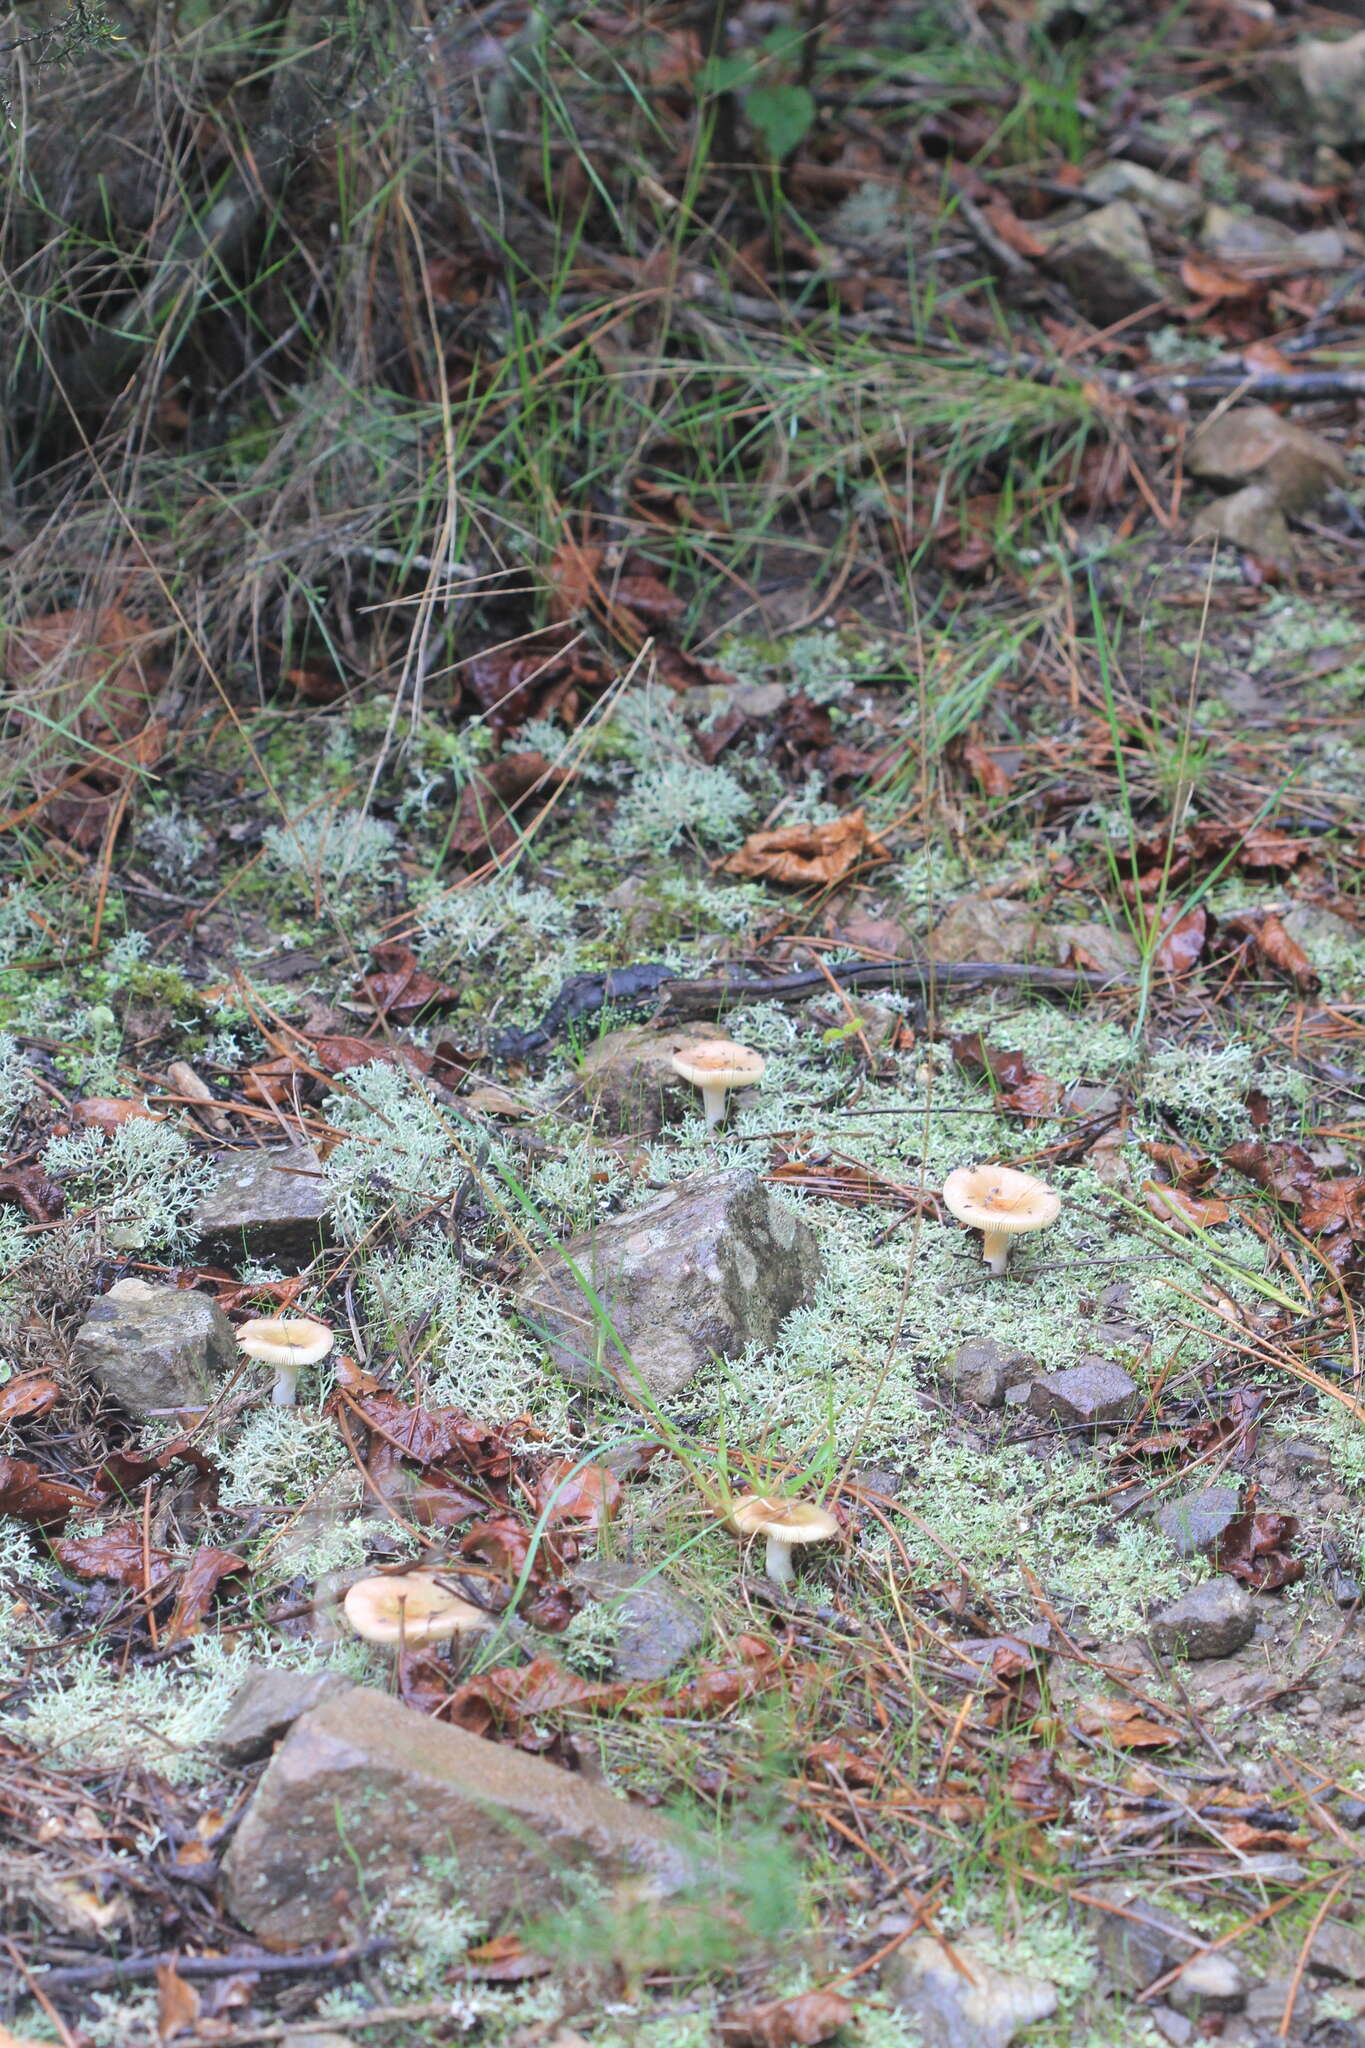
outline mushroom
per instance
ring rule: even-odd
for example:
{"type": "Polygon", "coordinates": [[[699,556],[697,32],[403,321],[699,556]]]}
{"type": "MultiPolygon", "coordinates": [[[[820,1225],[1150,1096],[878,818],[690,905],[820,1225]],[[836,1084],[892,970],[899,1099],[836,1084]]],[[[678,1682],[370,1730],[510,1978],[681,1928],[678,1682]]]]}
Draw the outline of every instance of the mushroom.
{"type": "Polygon", "coordinates": [[[998,1164],[956,1168],[945,1180],[942,1199],[953,1216],[966,1227],[982,1230],[983,1254],[992,1275],[1005,1274],[1012,1237],[1049,1227],[1060,1214],[1061,1200],[1056,1192],[1031,1175],[998,1164]]]}
{"type": "Polygon", "coordinates": [[[681,1078],[700,1089],[709,1132],[714,1131],[724,1119],[727,1093],[732,1089],[753,1086],[762,1079],[766,1063],[762,1056],[750,1048],[728,1039],[706,1039],[685,1044],[674,1053],[671,1064],[681,1078]]]}
{"type": "Polygon", "coordinates": [[[240,1326],[236,1332],[239,1349],[248,1357],[275,1367],[276,1375],[271,1397],[273,1405],[294,1405],[298,1378],[302,1366],[319,1362],[333,1348],[333,1334],[326,1326],[307,1318],[279,1318],[263,1317],[251,1319],[240,1326]]]}
{"type": "Polygon", "coordinates": [[[353,1584],[344,1596],[343,1610],[350,1627],[366,1640],[387,1647],[416,1647],[442,1641],[464,1632],[489,1626],[490,1616],[448,1589],[430,1574],[415,1572],[366,1578],[353,1584]]]}
{"type": "Polygon", "coordinates": [[[829,1540],[839,1533],[839,1523],[828,1510],[810,1502],[794,1498],[746,1495],[734,1502],[727,1518],[729,1528],[741,1535],[766,1537],[765,1571],[772,1580],[784,1586],[792,1583],[792,1548],[797,1546],[829,1540]]]}

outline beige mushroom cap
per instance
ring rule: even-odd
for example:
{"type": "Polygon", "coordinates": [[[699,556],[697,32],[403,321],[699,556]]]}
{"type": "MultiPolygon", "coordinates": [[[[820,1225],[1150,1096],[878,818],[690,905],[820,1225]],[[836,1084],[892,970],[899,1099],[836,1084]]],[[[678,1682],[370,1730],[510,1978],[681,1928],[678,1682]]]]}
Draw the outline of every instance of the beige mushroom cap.
{"type": "Polygon", "coordinates": [[[760,1081],[766,1068],[764,1058],[751,1048],[727,1039],[711,1039],[691,1042],[679,1048],[672,1057],[673,1068],[684,1079],[698,1087],[717,1087],[725,1089],[750,1086],[760,1081]]]}
{"type": "Polygon", "coordinates": [[[370,1577],[352,1584],[344,1597],[343,1610],[350,1628],[368,1641],[388,1647],[418,1647],[447,1639],[465,1631],[488,1626],[489,1616],[440,1584],[434,1576],[419,1572],[370,1577]]]}
{"type": "Polygon", "coordinates": [[[957,1168],[944,1180],[943,1200],[958,1222],[996,1234],[1012,1235],[1030,1232],[1051,1225],[1060,1214],[1061,1196],[1031,1175],[998,1164],[957,1168]]]}
{"type": "Polygon", "coordinates": [[[774,1537],[790,1546],[827,1540],[839,1534],[839,1524],[833,1514],[813,1503],[793,1498],[746,1495],[733,1502],[728,1519],[729,1525],[740,1535],[774,1537]]]}
{"type": "Polygon", "coordinates": [[[245,1355],[260,1362],[277,1366],[296,1367],[316,1363],[330,1352],[334,1341],[332,1332],[324,1325],[308,1318],[261,1317],[251,1319],[239,1326],[236,1333],[237,1344],[245,1355]]]}

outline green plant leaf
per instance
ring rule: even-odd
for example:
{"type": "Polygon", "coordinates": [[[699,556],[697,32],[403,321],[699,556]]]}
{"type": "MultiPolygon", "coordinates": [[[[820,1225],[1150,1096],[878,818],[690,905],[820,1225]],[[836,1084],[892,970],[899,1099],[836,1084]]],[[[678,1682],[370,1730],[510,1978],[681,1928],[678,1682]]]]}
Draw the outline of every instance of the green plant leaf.
{"type": "Polygon", "coordinates": [[[757,66],[751,57],[743,55],[714,55],[706,59],[698,71],[696,80],[699,93],[716,94],[733,91],[744,86],[756,73],[757,66]]]}
{"type": "Polygon", "coordinates": [[[791,154],[805,138],[815,121],[816,105],[812,93],[802,85],[778,85],[754,88],[745,99],[745,112],[749,122],[763,142],[774,161],[781,161],[791,154]]]}

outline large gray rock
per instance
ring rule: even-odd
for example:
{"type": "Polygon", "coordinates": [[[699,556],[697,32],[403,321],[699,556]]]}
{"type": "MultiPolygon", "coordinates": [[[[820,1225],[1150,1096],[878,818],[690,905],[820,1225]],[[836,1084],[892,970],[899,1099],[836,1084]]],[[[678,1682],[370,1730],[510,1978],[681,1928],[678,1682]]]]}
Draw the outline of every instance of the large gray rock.
{"type": "Polygon", "coordinates": [[[190,1290],[154,1285],[134,1278],[123,1280],[90,1304],[74,1343],[75,1362],[124,1408],[139,1416],[167,1410],[203,1409],[214,1396],[216,1378],[239,1362],[232,1325],[210,1297],[190,1290]]]}
{"type": "Polygon", "coordinates": [[[1070,1428],[1093,1429],[1125,1420],[1138,1402],[1138,1390],[1132,1379],[1116,1364],[1100,1358],[1089,1358],[1076,1367],[1037,1379],[1030,1390],[1028,1405],[1031,1413],[1045,1420],[1055,1420],[1070,1428]]]}
{"type": "Polygon", "coordinates": [[[1178,1497],[1159,1510],[1154,1518],[1156,1526],[1182,1557],[1211,1553],[1240,1510],[1240,1497],[1237,1487],[1222,1486],[1207,1488],[1178,1497]]]}
{"type": "Polygon", "coordinates": [[[1110,1979],[1121,1988],[1141,1991],[1175,1966],[1184,1964],[1205,1941],[1188,1923],[1143,1897],[1135,1886],[1122,1883],[1088,1883],[1084,1886],[1100,1962],[1110,1979]]]}
{"type": "Polygon", "coordinates": [[[605,1607],[616,1621],[618,1631],[612,1649],[610,1668],[614,1678],[632,1682],[653,1682],[669,1674],[699,1647],[705,1635],[705,1618],[699,1609],[678,1594],[659,1576],[625,1564],[596,1560],[580,1565],[574,1577],[595,1604],[605,1607]]]}
{"type": "Polygon", "coordinates": [[[1338,147],[1365,141],[1365,29],[1341,40],[1305,39],[1289,52],[1268,54],[1264,61],[1266,78],[1313,141],[1338,147]]]}
{"type": "Polygon", "coordinates": [[[197,1204],[191,1220],[201,1242],[220,1247],[225,1254],[311,1256],[326,1233],[330,1197],[320,1161],[309,1146],[298,1146],[219,1155],[216,1180],[197,1204]]]}
{"type": "Polygon", "coordinates": [[[328,1698],[351,1689],[349,1680],[335,1672],[306,1672],[286,1667],[261,1666],[254,1668],[233,1695],[213,1744],[226,1763],[239,1767],[265,1755],[299,1718],[328,1698]]]}
{"type": "Polygon", "coordinates": [[[603,1034],[586,1049],[578,1064],[578,1085],[586,1102],[612,1131],[646,1137],[657,1135],[669,1110],[696,1106],[698,1095],[672,1068],[672,1055],[684,1045],[697,1040],[697,1028],[664,1031],[644,1025],[631,1025],[603,1034]]]}
{"type": "Polygon", "coordinates": [[[1189,222],[1200,210],[1203,203],[1199,192],[1189,184],[1167,178],[1132,160],[1116,158],[1101,165],[1087,180],[1083,188],[1086,197],[1099,201],[1130,200],[1143,212],[1179,225],[1189,222]]]}
{"type": "Polygon", "coordinates": [[[812,1301],[822,1265],[818,1245],[810,1227],[752,1171],[740,1170],[690,1178],[663,1191],[651,1201],[547,1252],[517,1290],[520,1312],[544,1340],[555,1368],[578,1385],[616,1383],[628,1390],[642,1382],[654,1399],[669,1400],[714,1359],[736,1357],[751,1343],[769,1347],[787,1315],[812,1301]],[[601,1323],[573,1268],[592,1286],[629,1361],[601,1323]]]}
{"type": "Polygon", "coordinates": [[[1230,1577],[1220,1576],[1198,1585],[1157,1611],[1150,1620],[1149,1636],[1161,1655],[1173,1654],[1197,1661],[1231,1657],[1251,1640],[1256,1626],[1256,1607],[1245,1587],[1230,1577]]]}
{"type": "Polygon", "coordinates": [[[256,1937],[285,1947],[346,1938],[368,1926],[375,1907],[412,1882],[431,1858],[451,1859],[460,1895],[481,1922],[493,1924],[512,1914],[531,1917],[563,1905],[572,1871],[587,1866],[604,1881],[632,1877],[663,1894],[678,1890],[699,1875],[689,1850],[659,1817],[541,1759],[432,1720],[369,1688],[351,1688],[296,1720],[269,1763],[228,1849],[222,1871],[227,1910],[256,1937]]]}
{"type": "Polygon", "coordinates": [[[1044,1978],[1002,1970],[986,1959],[970,1929],[952,1946],[970,1975],[964,1978],[938,1942],[926,1935],[917,1935],[897,1949],[882,1970],[881,1988],[914,2025],[928,2048],[1005,2048],[1018,2031],[1052,2015],[1058,2007],[1058,1989],[1044,1978]]]}
{"type": "Polygon", "coordinates": [[[1037,1361],[1030,1354],[1009,1348],[990,1338],[979,1338],[964,1343],[940,1369],[941,1376],[960,1397],[988,1409],[1001,1408],[1010,1390],[1032,1379],[1037,1370],[1037,1361]]]}
{"type": "Polygon", "coordinates": [[[1185,2012],[1226,2011],[1238,2010],[1245,2002],[1247,1989],[1246,1977],[1235,1955],[1228,1949],[1199,1956],[1188,1962],[1166,1991],[1166,1999],[1175,2010],[1185,2012]]]}
{"type": "Polygon", "coordinates": [[[1300,269],[1336,269],[1345,260],[1346,246],[1341,234],[1335,227],[1296,232],[1267,217],[1214,204],[1205,209],[1200,238],[1205,249],[1219,261],[1238,263],[1278,263],[1300,269]]]}
{"type": "Polygon", "coordinates": [[[1048,243],[1048,267],[1065,282],[1077,303],[1090,318],[1103,326],[1163,299],[1166,290],[1157,270],[1141,216],[1130,200],[1121,198],[1051,234],[1039,237],[1048,243]]]}

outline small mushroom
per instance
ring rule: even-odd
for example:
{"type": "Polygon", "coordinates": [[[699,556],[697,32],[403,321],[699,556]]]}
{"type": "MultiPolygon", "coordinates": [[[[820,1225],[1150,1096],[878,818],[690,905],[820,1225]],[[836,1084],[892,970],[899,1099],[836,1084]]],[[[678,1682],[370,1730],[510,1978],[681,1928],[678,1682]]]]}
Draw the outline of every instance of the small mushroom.
{"type": "Polygon", "coordinates": [[[238,1347],[246,1356],[274,1367],[276,1375],[271,1397],[273,1405],[294,1405],[298,1378],[302,1366],[319,1362],[333,1348],[333,1334],[326,1326],[307,1318],[253,1318],[240,1326],[236,1332],[238,1347]]]}
{"type": "Polygon", "coordinates": [[[942,1199],[953,1216],[964,1226],[982,1231],[983,1254],[992,1276],[1005,1274],[1012,1237],[1050,1227],[1061,1211],[1060,1195],[1031,1175],[998,1164],[957,1168],[945,1180],[942,1199]]]}
{"type": "Polygon", "coordinates": [[[344,1596],[343,1611],[350,1627],[366,1640],[386,1647],[411,1648],[447,1640],[455,1635],[489,1626],[490,1616],[442,1585],[437,1578],[422,1571],[366,1578],[353,1584],[344,1596]]]}
{"type": "Polygon", "coordinates": [[[766,1573],[775,1582],[784,1586],[792,1583],[792,1547],[825,1541],[839,1535],[839,1523],[828,1510],[801,1499],[747,1495],[734,1502],[727,1519],[729,1527],[740,1535],[766,1537],[766,1573]]]}
{"type": "Polygon", "coordinates": [[[701,1091],[708,1131],[714,1131],[724,1119],[727,1095],[730,1090],[753,1086],[761,1080],[765,1069],[764,1057],[750,1048],[728,1039],[710,1039],[691,1042],[681,1047],[671,1058],[674,1071],[701,1091]]]}

